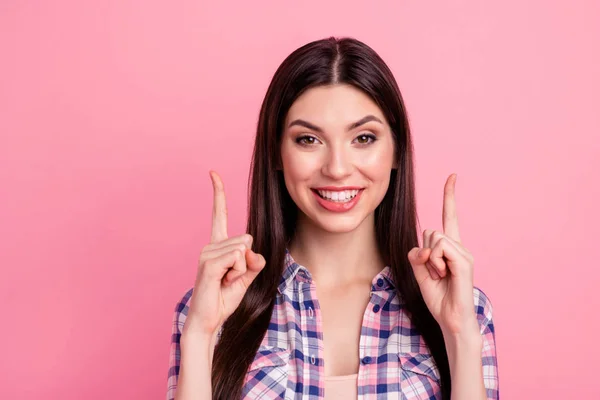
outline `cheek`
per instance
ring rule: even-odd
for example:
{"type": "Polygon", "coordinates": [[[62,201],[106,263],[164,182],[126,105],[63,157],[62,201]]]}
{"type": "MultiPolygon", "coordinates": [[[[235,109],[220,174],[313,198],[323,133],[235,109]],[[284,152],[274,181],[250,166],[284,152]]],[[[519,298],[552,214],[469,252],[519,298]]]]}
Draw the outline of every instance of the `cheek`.
{"type": "Polygon", "coordinates": [[[393,167],[393,148],[391,144],[381,148],[380,151],[369,152],[364,154],[360,161],[362,174],[366,176],[372,183],[371,190],[372,199],[378,203],[382,201],[389,187],[391,171],[393,167]]]}
{"type": "Polygon", "coordinates": [[[362,156],[359,162],[364,173],[371,177],[375,181],[379,181],[388,177],[393,166],[393,153],[387,149],[384,151],[367,153],[362,156]]]}
{"type": "Polygon", "coordinates": [[[320,162],[318,158],[308,153],[305,154],[301,153],[296,153],[291,156],[283,158],[283,170],[287,180],[292,181],[300,181],[308,179],[313,176],[314,172],[320,168],[320,162]]]}
{"type": "Polygon", "coordinates": [[[314,165],[314,161],[309,157],[303,157],[302,153],[295,152],[288,149],[282,149],[282,159],[283,175],[286,188],[293,201],[297,204],[300,200],[298,186],[301,185],[310,179],[313,173],[312,166],[314,165]]]}

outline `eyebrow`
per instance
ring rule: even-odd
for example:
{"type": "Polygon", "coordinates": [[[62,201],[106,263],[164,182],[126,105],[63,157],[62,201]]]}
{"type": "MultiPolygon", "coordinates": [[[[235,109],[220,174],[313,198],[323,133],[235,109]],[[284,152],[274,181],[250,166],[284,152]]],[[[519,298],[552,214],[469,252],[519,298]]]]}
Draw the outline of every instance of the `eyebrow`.
{"type": "MultiPolygon", "coordinates": [[[[383,123],[380,119],[373,115],[368,115],[349,125],[347,128],[348,131],[355,129],[360,126],[365,124],[368,122],[374,121],[378,122],[383,125],[383,123]]],[[[296,125],[298,126],[302,126],[317,132],[322,133],[323,129],[307,121],[300,119],[296,119],[289,124],[288,127],[289,128],[296,125]]]]}

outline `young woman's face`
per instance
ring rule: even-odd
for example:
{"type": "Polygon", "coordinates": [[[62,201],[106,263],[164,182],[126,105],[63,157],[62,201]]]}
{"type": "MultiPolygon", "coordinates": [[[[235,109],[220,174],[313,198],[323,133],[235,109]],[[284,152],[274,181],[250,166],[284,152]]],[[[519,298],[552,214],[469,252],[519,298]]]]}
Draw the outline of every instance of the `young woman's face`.
{"type": "Polygon", "coordinates": [[[300,211],[313,223],[325,231],[339,233],[352,231],[371,215],[382,200],[389,186],[390,172],[394,165],[394,143],[390,128],[382,112],[369,96],[350,85],[332,85],[316,87],[308,90],[293,103],[286,117],[281,147],[282,167],[287,190],[300,211]]]}

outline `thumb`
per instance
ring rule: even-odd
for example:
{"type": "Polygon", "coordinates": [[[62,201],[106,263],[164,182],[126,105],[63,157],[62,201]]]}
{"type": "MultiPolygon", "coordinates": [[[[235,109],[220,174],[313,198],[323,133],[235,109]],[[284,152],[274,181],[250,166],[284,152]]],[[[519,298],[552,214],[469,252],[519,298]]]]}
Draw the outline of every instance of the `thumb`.
{"type": "Polygon", "coordinates": [[[408,259],[411,264],[416,279],[419,285],[430,275],[427,267],[425,264],[429,258],[429,254],[431,250],[427,248],[423,248],[415,247],[409,251],[408,255],[408,259]]]}
{"type": "Polygon", "coordinates": [[[255,278],[265,266],[266,262],[265,258],[261,255],[255,252],[250,249],[248,249],[246,253],[247,273],[251,279],[255,278]]]}

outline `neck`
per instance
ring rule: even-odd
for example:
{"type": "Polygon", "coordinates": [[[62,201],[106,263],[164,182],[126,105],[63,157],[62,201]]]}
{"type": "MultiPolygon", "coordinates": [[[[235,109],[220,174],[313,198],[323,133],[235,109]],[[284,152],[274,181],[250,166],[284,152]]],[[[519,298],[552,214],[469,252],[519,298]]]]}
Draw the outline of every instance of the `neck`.
{"type": "Polygon", "coordinates": [[[337,286],[366,281],[370,282],[376,274],[380,272],[385,266],[377,245],[374,221],[374,215],[370,214],[354,231],[339,233],[326,231],[308,221],[299,215],[296,233],[288,248],[295,261],[307,268],[310,272],[314,280],[321,287],[337,286]]]}

